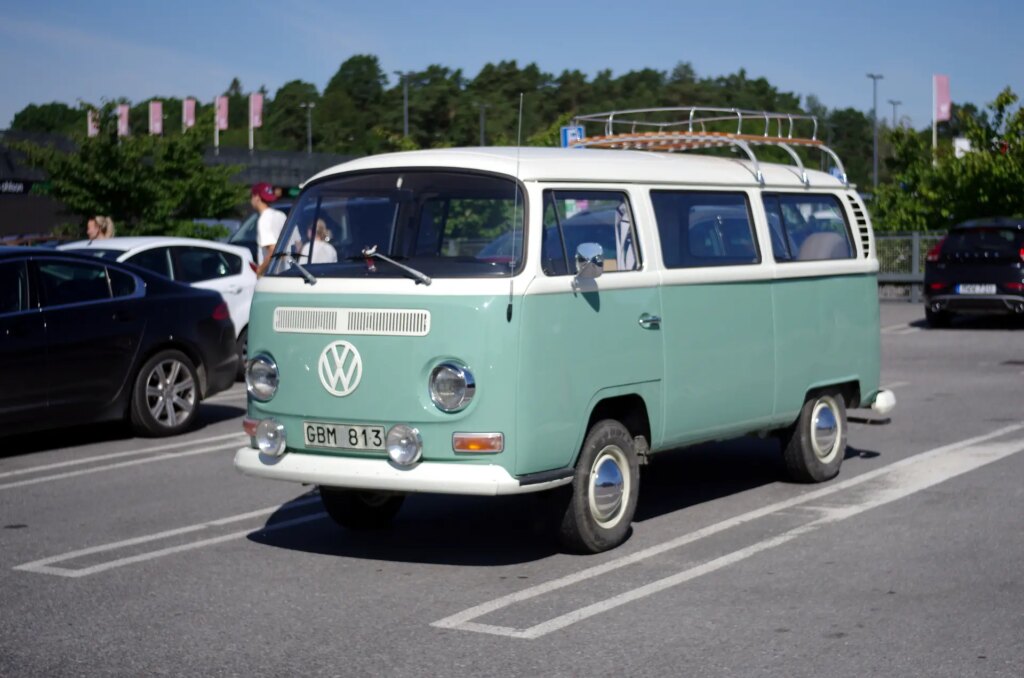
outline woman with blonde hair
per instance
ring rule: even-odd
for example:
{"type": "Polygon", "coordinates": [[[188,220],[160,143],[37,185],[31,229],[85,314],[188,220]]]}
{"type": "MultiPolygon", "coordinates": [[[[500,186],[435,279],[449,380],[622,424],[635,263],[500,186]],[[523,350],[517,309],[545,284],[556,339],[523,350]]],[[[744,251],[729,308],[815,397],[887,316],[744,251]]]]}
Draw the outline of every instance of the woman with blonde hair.
{"type": "Polygon", "coordinates": [[[90,218],[87,224],[87,233],[89,241],[112,238],[114,235],[115,229],[113,220],[107,216],[98,215],[90,218]]]}

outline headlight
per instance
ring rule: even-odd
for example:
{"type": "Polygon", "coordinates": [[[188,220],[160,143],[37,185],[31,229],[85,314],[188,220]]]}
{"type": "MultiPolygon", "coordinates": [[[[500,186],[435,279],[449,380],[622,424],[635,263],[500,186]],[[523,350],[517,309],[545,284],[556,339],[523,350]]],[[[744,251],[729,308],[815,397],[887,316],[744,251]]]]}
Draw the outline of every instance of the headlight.
{"type": "Polygon", "coordinates": [[[397,466],[410,466],[420,460],[422,452],[422,439],[418,430],[404,424],[397,424],[388,431],[386,438],[386,446],[389,457],[397,466]]]}
{"type": "Polygon", "coordinates": [[[271,357],[265,354],[259,354],[252,358],[248,363],[246,370],[246,383],[248,394],[258,401],[265,402],[273,398],[278,387],[279,377],[277,365],[271,357]]]}
{"type": "Polygon", "coordinates": [[[446,412],[457,412],[468,406],[475,394],[475,380],[471,372],[466,368],[454,362],[444,362],[435,367],[431,373],[429,386],[431,399],[438,408],[446,412]]]}
{"type": "Polygon", "coordinates": [[[260,451],[265,455],[277,457],[282,455],[286,449],[286,438],[284,425],[272,418],[261,420],[257,426],[255,438],[260,451]]]}

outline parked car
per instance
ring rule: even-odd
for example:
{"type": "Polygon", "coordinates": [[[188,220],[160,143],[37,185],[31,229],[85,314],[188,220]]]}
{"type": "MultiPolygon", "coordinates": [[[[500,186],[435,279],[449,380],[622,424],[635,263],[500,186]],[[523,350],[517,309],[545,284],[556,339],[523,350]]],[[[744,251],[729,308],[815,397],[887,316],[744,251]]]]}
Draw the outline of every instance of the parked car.
{"type": "Polygon", "coordinates": [[[244,375],[250,307],[256,283],[256,265],[249,251],[243,247],[197,239],[162,237],[118,237],[97,241],[78,241],[60,246],[60,250],[75,251],[112,260],[134,264],[174,280],[194,286],[219,292],[227,304],[236,332],[236,351],[239,357],[238,373],[239,379],[244,375]]]}
{"type": "Polygon", "coordinates": [[[36,248],[0,248],[0,435],[93,421],[127,419],[140,435],[165,436],[183,431],[193,423],[201,400],[232,385],[236,372],[235,334],[226,303],[213,291],[186,286],[138,267],[66,252],[36,248]]]}
{"type": "Polygon", "coordinates": [[[927,253],[925,269],[925,312],[928,324],[938,327],[947,326],[955,314],[980,313],[1012,314],[1024,318],[1024,219],[993,218],[968,221],[953,227],[944,239],[927,253]]]}

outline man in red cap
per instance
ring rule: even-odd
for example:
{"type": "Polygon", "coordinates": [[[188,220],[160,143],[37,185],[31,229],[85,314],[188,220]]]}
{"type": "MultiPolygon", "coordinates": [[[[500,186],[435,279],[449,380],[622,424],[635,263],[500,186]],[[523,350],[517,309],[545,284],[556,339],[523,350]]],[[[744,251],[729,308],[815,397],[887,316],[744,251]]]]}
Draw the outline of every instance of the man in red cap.
{"type": "Polygon", "coordinates": [[[271,257],[286,220],[286,215],[282,212],[269,206],[278,198],[272,186],[267,183],[262,182],[254,185],[251,191],[251,205],[259,214],[257,221],[257,242],[262,258],[257,270],[257,276],[262,277],[270,265],[271,257]]]}

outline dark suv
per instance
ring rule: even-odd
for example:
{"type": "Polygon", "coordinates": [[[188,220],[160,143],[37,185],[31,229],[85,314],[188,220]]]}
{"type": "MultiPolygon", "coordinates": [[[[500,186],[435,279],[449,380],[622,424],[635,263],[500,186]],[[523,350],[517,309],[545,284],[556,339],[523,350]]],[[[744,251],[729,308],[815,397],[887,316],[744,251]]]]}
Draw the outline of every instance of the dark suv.
{"type": "Polygon", "coordinates": [[[968,221],[953,227],[944,239],[927,253],[925,271],[925,309],[927,322],[933,326],[946,326],[955,313],[994,313],[1013,314],[1024,318],[1024,219],[991,218],[968,221]]]}

